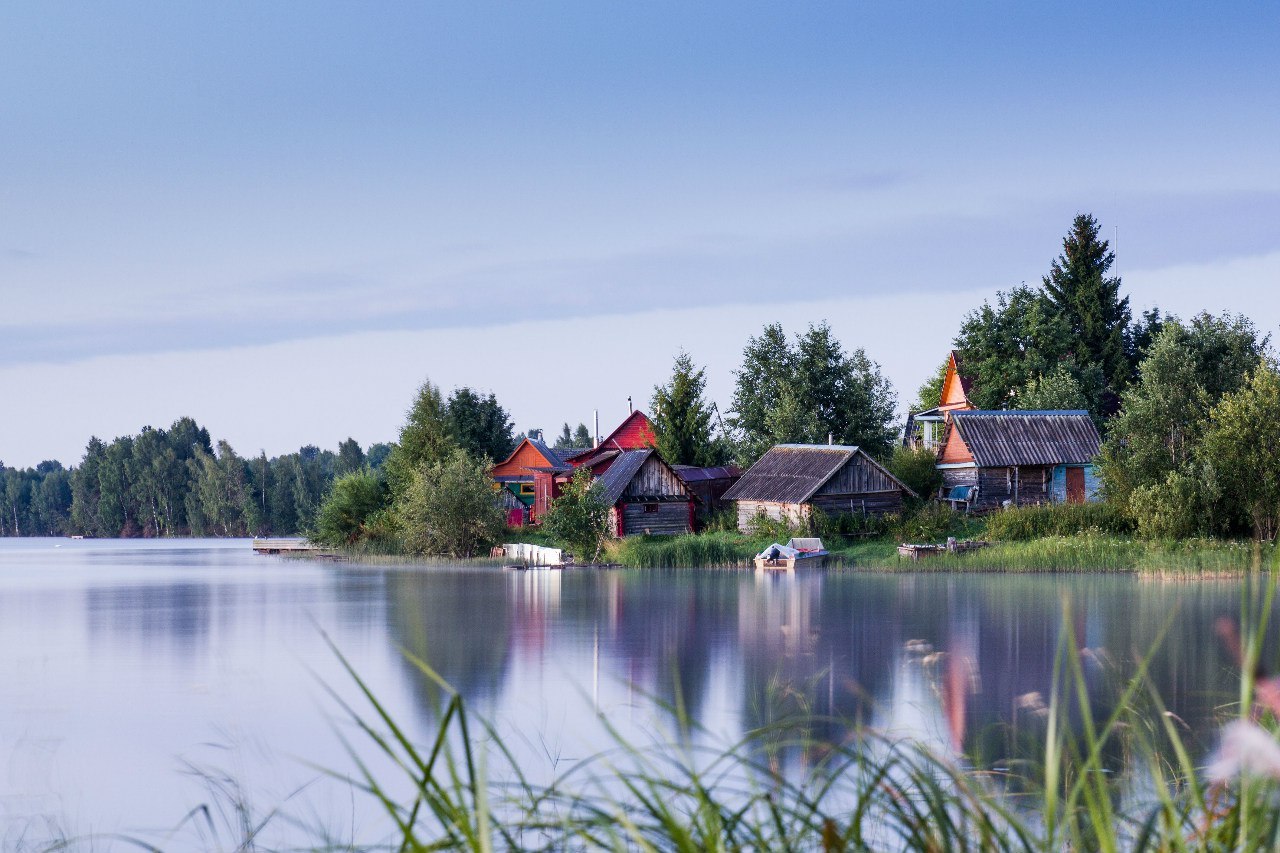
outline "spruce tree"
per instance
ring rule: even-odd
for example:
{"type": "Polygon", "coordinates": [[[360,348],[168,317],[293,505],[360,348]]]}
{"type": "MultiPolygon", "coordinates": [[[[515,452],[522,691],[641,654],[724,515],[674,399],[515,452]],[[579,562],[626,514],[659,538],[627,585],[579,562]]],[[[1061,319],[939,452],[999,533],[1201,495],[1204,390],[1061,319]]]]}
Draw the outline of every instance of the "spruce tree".
{"type": "Polygon", "coordinates": [[[1063,240],[1063,253],[1053,262],[1050,272],[1043,280],[1045,293],[1070,330],[1077,349],[1074,360],[1082,366],[1097,365],[1102,371],[1105,384],[1102,405],[1104,412],[1113,412],[1131,373],[1127,343],[1131,317],[1128,297],[1120,297],[1121,278],[1106,276],[1115,260],[1107,240],[1100,239],[1098,222],[1090,215],[1080,214],[1075,217],[1070,231],[1063,240]]]}
{"type": "Polygon", "coordinates": [[[658,451],[668,463],[703,466],[713,465],[718,462],[711,426],[712,408],[704,398],[705,384],[705,369],[695,368],[691,358],[683,349],[675,358],[672,377],[666,386],[655,387],[651,403],[658,451]]]}

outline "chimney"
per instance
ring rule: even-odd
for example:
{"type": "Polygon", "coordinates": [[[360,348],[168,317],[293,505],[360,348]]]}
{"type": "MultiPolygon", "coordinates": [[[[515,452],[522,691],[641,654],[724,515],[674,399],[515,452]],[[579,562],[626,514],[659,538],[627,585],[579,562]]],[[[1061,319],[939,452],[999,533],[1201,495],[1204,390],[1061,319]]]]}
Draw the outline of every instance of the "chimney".
{"type": "Polygon", "coordinates": [[[828,437],[828,445],[831,446],[834,444],[833,439],[833,433],[829,432],[828,437]]]}
{"type": "Polygon", "coordinates": [[[599,418],[598,409],[593,410],[594,428],[593,432],[594,436],[594,447],[598,448],[600,443],[599,428],[599,418]]]}
{"type": "Polygon", "coordinates": [[[633,412],[632,397],[630,395],[627,397],[628,405],[628,409],[630,415],[633,412]]]}

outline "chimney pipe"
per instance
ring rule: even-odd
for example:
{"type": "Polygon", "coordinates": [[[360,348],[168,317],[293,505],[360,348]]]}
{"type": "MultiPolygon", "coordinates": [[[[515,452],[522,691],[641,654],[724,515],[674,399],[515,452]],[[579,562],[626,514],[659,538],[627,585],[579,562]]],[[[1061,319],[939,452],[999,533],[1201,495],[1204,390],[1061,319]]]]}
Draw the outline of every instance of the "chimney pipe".
{"type": "Polygon", "coordinates": [[[633,412],[632,398],[629,394],[628,398],[627,396],[629,415],[633,412]]]}
{"type": "Polygon", "coordinates": [[[833,433],[829,432],[828,437],[828,445],[831,446],[834,444],[833,439],[833,433]]]}
{"type": "Polygon", "coordinates": [[[599,419],[598,408],[593,411],[593,419],[594,427],[593,431],[594,437],[594,447],[598,448],[600,443],[599,428],[599,419]]]}

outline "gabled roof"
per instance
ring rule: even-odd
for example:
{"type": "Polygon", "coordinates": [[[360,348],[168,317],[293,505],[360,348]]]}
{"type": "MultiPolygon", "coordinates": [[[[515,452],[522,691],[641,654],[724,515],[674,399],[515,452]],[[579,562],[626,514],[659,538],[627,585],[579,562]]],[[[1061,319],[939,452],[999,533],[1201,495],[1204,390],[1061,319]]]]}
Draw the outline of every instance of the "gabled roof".
{"type": "Polygon", "coordinates": [[[704,467],[685,465],[672,465],[678,476],[687,483],[694,482],[734,478],[741,475],[741,470],[735,465],[704,467]]]}
{"type": "Polygon", "coordinates": [[[599,489],[603,501],[609,506],[615,505],[622,496],[628,484],[654,451],[650,450],[623,451],[609,467],[593,484],[593,488],[599,489]]]}
{"type": "Polygon", "coordinates": [[[952,410],[958,407],[969,409],[973,407],[969,399],[972,383],[971,379],[964,375],[960,355],[957,350],[952,350],[949,355],[947,370],[940,390],[939,407],[952,410]],[[954,384],[959,384],[960,394],[960,399],[954,399],[954,394],[950,393],[954,384]],[[953,398],[951,402],[947,402],[949,398],[953,398]]]}
{"type": "Polygon", "coordinates": [[[1100,437],[1088,412],[1079,410],[1017,411],[992,411],[970,410],[952,412],[954,427],[980,467],[999,467],[1025,465],[1087,464],[1099,454],[1100,437]]]}
{"type": "Polygon", "coordinates": [[[832,445],[783,444],[774,446],[743,475],[723,496],[723,500],[752,500],[785,503],[805,503],[849,462],[859,455],[908,493],[915,495],[908,487],[877,463],[857,446],[832,445]]]}
{"type": "Polygon", "coordinates": [[[588,448],[564,454],[566,461],[571,461],[575,464],[601,450],[620,450],[624,451],[643,449],[654,445],[656,438],[652,422],[641,410],[635,410],[607,436],[601,440],[598,447],[588,448]]]}
{"type": "MultiPolygon", "coordinates": [[[[540,440],[526,437],[514,448],[507,458],[496,464],[494,468],[499,469],[513,462],[527,444],[530,447],[540,455],[546,464],[542,466],[536,465],[522,465],[519,470],[528,471],[541,470],[548,467],[553,468],[568,468],[567,464],[559,452],[550,447],[540,440]]],[[[499,476],[503,479],[510,479],[512,475],[503,474],[499,476]]]]}

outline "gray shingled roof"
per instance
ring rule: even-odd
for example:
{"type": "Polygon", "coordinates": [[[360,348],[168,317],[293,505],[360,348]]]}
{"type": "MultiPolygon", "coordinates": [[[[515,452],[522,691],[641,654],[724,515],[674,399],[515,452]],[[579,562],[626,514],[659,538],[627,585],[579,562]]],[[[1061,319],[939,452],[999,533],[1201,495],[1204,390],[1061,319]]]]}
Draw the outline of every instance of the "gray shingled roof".
{"type": "Polygon", "coordinates": [[[565,459],[560,452],[549,446],[539,439],[529,438],[529,443],[535,447],[553,466],[562,466],[566,465],[565,459]]]}
{"type": "Polygon", "coordinates": [[[1100,437],[1087,411],[1067,410],[1039,411],[953,411],[952,416],[955,427],[979,467],[996,467],[1028,465],[1086,464],[1099,454],[1100,437]]]}
{"type": "Polygon", "coordinates": [[[857,446],[785,444],[774,446],[749,469],[723,496],[723,500],[753,500],[786,503],[804,503],[847,462],[859,452],[857,446]]]}
{"type": "Polygon", "coordinates": [[[593,488],[598,489],[603,501],[609,506],[615,505],[622,496],[628,484],[654,451],[650,449],[622,452],[593,484],[593,488]]]}

